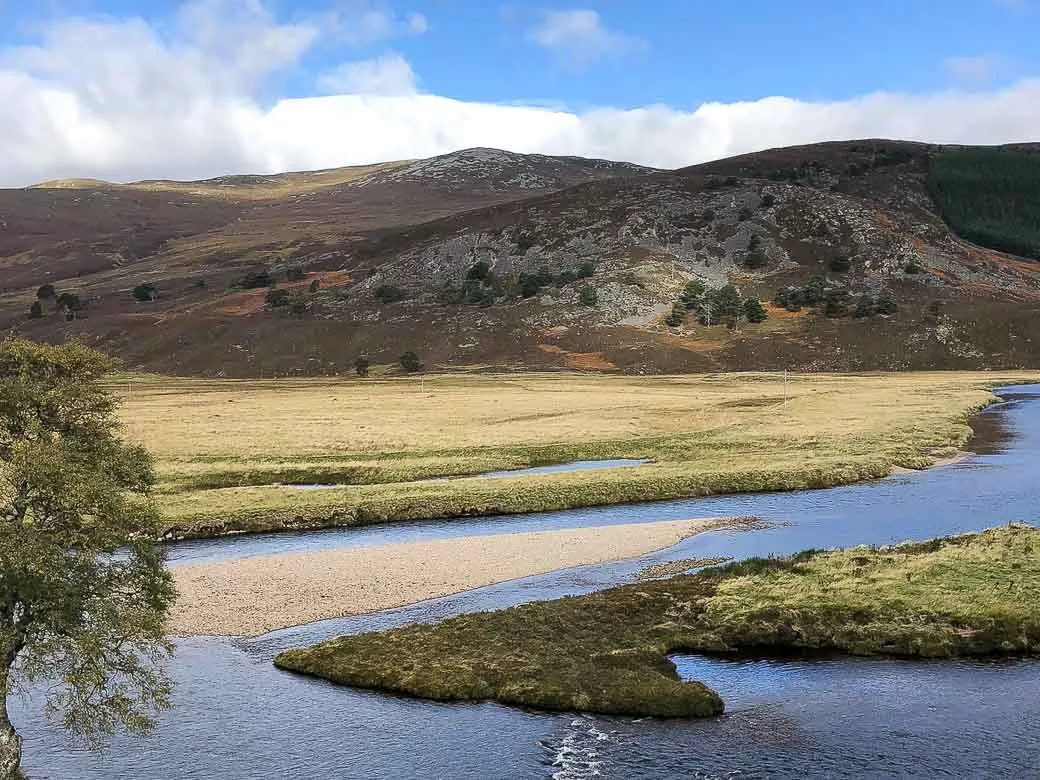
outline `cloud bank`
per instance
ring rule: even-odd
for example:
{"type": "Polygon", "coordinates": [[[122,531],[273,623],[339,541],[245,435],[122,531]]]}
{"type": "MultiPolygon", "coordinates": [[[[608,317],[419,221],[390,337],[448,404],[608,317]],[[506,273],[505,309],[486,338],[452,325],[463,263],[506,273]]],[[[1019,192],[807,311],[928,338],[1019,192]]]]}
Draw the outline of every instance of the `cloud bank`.
{"type": "Polygon", "coordinates": [[[331,29],[345,43],[424,33],[428,24],[422,16],[375,17],[370,7],[357,17],[279,23],[258,0],[199,0],[182,8],[172,32],[136,19],[109,21],[67,20],[46,29],[37,45],[0,52],[0,186],[21,186],[53,178],[94,177],[123,182],[143,178],[201,178],[233,173],[311,169],[433,155],[471,146],[493,146],[518,151],[624,159],[661,167],[677,167],[768,147],[844,138],[883,137],[958,143],[995,143],[1040,139],[1040,79],[1027,79],[1000,90],[957,90],[927,95],[880,93],[844,101],[814,102],[776,96],[740,103],[707,103],[694,107],[651,106],[637,109],[555,110],[543,107],[466,102],[419,92],[409,63],[397,54],[349,62],[317,79],[318,97],[278,99],[269,94],[279,77],[297,68],[300,60],[331,29]]]}

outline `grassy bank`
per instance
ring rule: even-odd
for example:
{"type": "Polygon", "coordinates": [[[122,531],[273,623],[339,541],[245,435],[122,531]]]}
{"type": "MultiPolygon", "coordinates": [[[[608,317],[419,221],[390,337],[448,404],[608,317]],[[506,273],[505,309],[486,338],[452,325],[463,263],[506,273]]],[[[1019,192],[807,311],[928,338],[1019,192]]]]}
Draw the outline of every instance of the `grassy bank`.
{"type": "Polygon", "coordinates": [[[410,626],[382,633],[345,637],[310,648],[285,651],[274,660],[279,667],[349,685],[390,691],[439,700],[488,700],[552,710],[576,710],[618,714],[697,717],[722,713],[723,701],[702,683],[681,683],[667,655],[682,651],[720,652],[813,650],[923,657],[1040,652],[1040,530],[1030,526],[1008,526],[973,535],[884,549],[857,548],[830,552],[807,552],[785,559],[757,559],[705,570],[693,575],[626,586],[589,595],[521,606],[503,611],[462,616],[438,624],[410,626]]]}
{"type": "Polygon", "coordinates": [[[994,400],[987,388],[1010,381],[1037,380],[1038,374],[932,373],[864,376],[794,375],[786,385],[779,374],[745,374],[642,378],[576,375],[450,376],[389,380],[171,380],[153,377],[119,383],[127,434],[157,454],[163,507],[171,537],[195,537],[237,532],[350,525],[408,519],[536,511],[733,492],[824,487],[887,475],[896,467],[921,468],[961,447],[970,435],[967,416],[994,400]],[[420,482],[429,478],[473,475],[495,470],[607,458],[648,458],[652,464],[636,468],[497,480],[472,479],[420,482]],[[305,492],[285,486],[300,483],[337,484],[337,489],[305,492]]]}

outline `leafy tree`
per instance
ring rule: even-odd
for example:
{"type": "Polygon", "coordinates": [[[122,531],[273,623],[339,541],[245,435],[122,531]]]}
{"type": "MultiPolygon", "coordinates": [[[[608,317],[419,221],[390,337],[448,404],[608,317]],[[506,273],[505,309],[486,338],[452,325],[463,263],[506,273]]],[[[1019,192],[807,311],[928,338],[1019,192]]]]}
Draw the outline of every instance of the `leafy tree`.
{"type": "Polygon", "coordinates": [[[824,302],[828,288],[826,280],[822,277],[817,276],[810,279],[808,283],[801,289],[801,295],[804,305],[811,306],[816,306],[824,302]]]}
{"type": "Polygon", "coordinates": [[[717,322],[724,324],[731,329],[735,328],[739,322],[744,312],[744,302],[736,288],[732,284],[728,284],[715,291],[712,295],[711,305],[714,318],[717,322]]]}
{"type": "Polygon", "coordinates": [[[873,316],[876,311],[876,303],[872,296],[864,294],[857,298],[853,314],[854,318],[864,318],[873,316]]]}
{"type": "Polygon", "coordinates": [[[744,315],[747,320],[752,323],[760,323],[768,320],[768,315],[764,307],[759,299],[755,297],[749,297],[744,300],[744,315]]]}
{"type": "Polygon", "coordinates": [[[407,297],[404,290],[393,285],[387,284],[380,284],[374,289],[373,294],[377,301],[383,304],[387,304],[397,302],[403,300],[407,297]]]}
{"type": "Polygon", "coordinates": [[[904,266],[904,273],[911,275],[917,275],[922,273],[923,269],[920,264],[915,261],[911,261],[904,266]]]}
{"type": "Polygon", "coordinates": [[[265,293],[265,305],[270,309],[286,307],[290,305],[290,293],[286,290],[272,287],[265,293]]]}
{"type": "Polygon", "coordinates": [[[849,308],[851,304],[851,297],[848,291],[843,288],[831,288],[826,293],[824,303],[824,313],[827,317],[834,318],[840,318],[846,316],[849,312],[849,308]]]}
{"type": "Polygon", "coordinates": [[[768,193],[763,195],[761,201],[761,205],[763,209],[768,209],[775,205],[776,199],[774,195],[768,193]]]}
{"type": "Polygon", "coordinates": [[[170,683],[162,663],[173,649],[166,637],[165,617],[175,593],[159,547],[157,514],[149,494],[154,482],[151,460],[143,448],[120,441],[117,402],[100,383],[114,363],[84,345],[46,346],[22,340],[0,342],[0,660],[0,778],[17,777],[22,743],[7,716],[6,699],[29,683],[47,681],[48,713],[93,748],[120,729],[136,734],[151,729],[153,713],[169,706],[170,683]]]}
{"type": "Polygon", "coordinates": [[[899,306],[889,291],[885,290],[879,294],[875,302],[875,309],[878,314],[887,315],[891,315],[896,313],[899,306]]]}
{"type": "Polygon", "coordinates": [[[366,377],[369,375],[370,367],[370,362],[368,358],[364,356],[360,356],[355,359],[353,366],[356,374],[360,377],[366,377]]]}
{"type": "Polygon", "coordinates": [[[56,298],[56,307],[62,312],[67,320],[71,320],[76,318],[76,313],[83,309],[83,304],[77,293],[71,292],[63,292],[56,298]]]}
{"type": "Polygon", "coordinates": [[[54,299],[56,296],[56,291],[54,285],[48,283],[39,287],[36,294],[37,300],[45,300],[54,299]]]}
{"type": "Polygon", "coordinates": [[[585,261],[579,265],[576,274],[577,278],[580,279],[588,278],[593,276],[595,272],[595,264],[591,261],[585,261]]]}
{"type": "Polygon", "coordinates": [[[462,301],[466,303],[484,306],[489,306],[493,304],[495,299],[495,293],[494,288],[488,285],[486,281],[480,281],[472,279],[468,279],[463,283],[462,290],[462,301]]]}
{"type": "Polygon", "coordinates": [[[586,306],[595,306],[598,300],[598,295],[596,289],[590,285],[586,285],[581,288],[579,295],[580,303],[586,306]]]}
{"type": "Polygon", "coordinates": [[[685,284],[680,300],[687,310],[693,310],[699,307],[703,301],[708,288],[702,280],[693,280],[685,284]]]}
{"type": "Polygon", "coordinates": [[[34,300],[30,306],[28,318],[33,319],[37,319],[43,317],[43,308],[40,300],[34,300]]]}
{"type": "Polygon", "coordinates": [[[778,290],[773,298],[776,305],[784,307],[788,311],[795,312],[800,311],[805,303],[802,289],[793,286],[778,290]]]}
{"type": "Polygon", "coordinates": [[[673,306],[671,311],[665,319],[665,324],[670,327],[676,328],[681,326],[685,321],[687,314],[687,308],[680,302],[676,302],[673,306]]]}
{"type": "Polygon", "coordinates": [[[245,289],[256,289],[271,286],[275,282],[274,278],[266,268],[258,268],[250,271],[243,275],[238,281],[235,286],[245,289]]]}
{"type": "Polygon", "coordinates": [[[764,243],[759,235],[756,234],[751,236],[746,254],[744,260],[744,265],[749,268],[761,268],[767,265],[769,261],[768,255],[766,253],[764,243]]]}
{"type": "Polygon", "coordinates": [[[285,272],[287,281],[293,282],[302,281],[306,278],[306,272],[302,269],[298,267],[288,267],[285,272]]]}
{"type": "Polygon", "coordinates": [[[832,272],[839,273],[844,273],[849,271],[851,267],[851,259],[846,255],[838,255],[831,258],[829,262],[829,268],[832,272]]]}
{"type": "Polygon", "coordinates": [[[534,273],[526,272],[521,272],[518,277],[518,283],[522,297],[527,298],[532,297],[540,292],[542,288],[553,281],[553,275],[545,268],[543,268],[534,273]]]}
{"type": "Polygon", "coordinates": [[[482,281],[487,279],[490,272],[491,265],[485,261],[479,261],[468,269],[466,276],[466,280],[473,280],[482,281]]]}
{"type": "Polygon", "coordinates": [[[579,278],[577,272],[569,270],[565,270],[560,272],[556,279],[556,285],[559,287],[563,287],[575,281],[579,278]]]}
{"type": "Polygon", "coordinates": [[[158,296],[156,287],[148,283],[138,285],[134,288],[132,293],[134,298],[140,302],[150,302],[155,300],[158,296]]]}
{"type": "Polygon", "coordinates": [[[420,371],[423,366],[421,361],[417,354],[413,351],[407,351],[401,355],[399,362],[402,368],[408,373],[414,373],[420,371]]]}

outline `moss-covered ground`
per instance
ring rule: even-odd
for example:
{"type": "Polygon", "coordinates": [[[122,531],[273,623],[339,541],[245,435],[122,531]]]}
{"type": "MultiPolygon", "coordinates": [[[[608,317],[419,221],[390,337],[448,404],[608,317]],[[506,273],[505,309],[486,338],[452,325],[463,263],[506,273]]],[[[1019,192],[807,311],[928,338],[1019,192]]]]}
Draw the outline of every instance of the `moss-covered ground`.
{"type": "Polygon", "coordinates": [[[820,651],[935,658],[969,655],[1020,654],[1040,652],[1040,528],[1016,524],[960,537],[882,549],[860,548],[825,552],[810,551],[786,558],[752,559],[669,579],[629,585],[584,596],[531,604],[496,612],[465,615],[433,625],[413,625],[385,632],[344,637],[309,648],[284,651],[274,661],[279,667],[345,684],[440,700],[490,700],[548,710],[574,710],[642,716],[706,717],[724,711],[721,697],[701,683],[680,681],[668,655],[678,652],[759,652],[820,651]]]}

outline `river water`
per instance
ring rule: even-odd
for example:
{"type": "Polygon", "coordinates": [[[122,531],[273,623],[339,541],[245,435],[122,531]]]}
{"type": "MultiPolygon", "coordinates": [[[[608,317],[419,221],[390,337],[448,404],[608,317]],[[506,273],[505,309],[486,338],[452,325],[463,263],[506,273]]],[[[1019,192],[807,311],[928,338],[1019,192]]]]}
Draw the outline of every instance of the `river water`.
{"type": "Polygon", "coordinates": [[[829,490],[684,500],[509,517],[498,517],[180,543],[171,547],[171,561],[185,563],[423,539],[711,516],[758,515],[776,524],[754,531],[721,530],[697,536],[667,550],[632,561],[574,569],[493,586],[396,610],[293,628],[243,642],[204,637],[180,641],[171,670],[177,682],[175,709],[162,715],[157,733],[147,738],[116,738],[102,756],[87,753],[43,719],[38,698],[12,702],[12,715],[25,740],[25,768],[33,778],[67,779],[268,778],[683,778],[923,777],[1040,778],[1040,660],[917,662],[881,659],[675,659],[681,675],[711,684],[727,701],[727,715],[704,721],[672,721],[535,713],[489,704],[440,704],[345,688],[277,671],[270,661],[278,651],[336,636],[594,590],[627,581],[648,564],[695,557],[782,554],[807,548],[889,543],[975,530],[1011,521],[1040,522],[1040,385],[1002,391],[1008,402],[984,412],[976,420],[978,454],[955,465],[829,490]]]}

